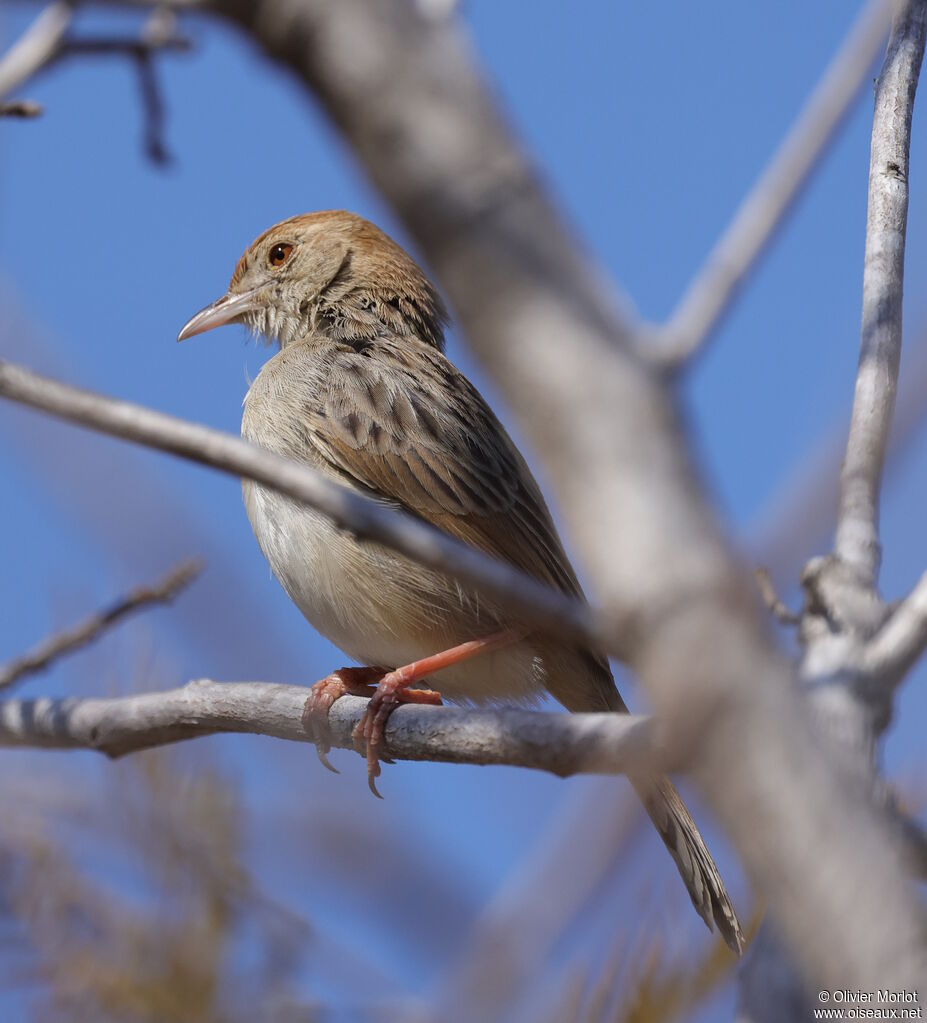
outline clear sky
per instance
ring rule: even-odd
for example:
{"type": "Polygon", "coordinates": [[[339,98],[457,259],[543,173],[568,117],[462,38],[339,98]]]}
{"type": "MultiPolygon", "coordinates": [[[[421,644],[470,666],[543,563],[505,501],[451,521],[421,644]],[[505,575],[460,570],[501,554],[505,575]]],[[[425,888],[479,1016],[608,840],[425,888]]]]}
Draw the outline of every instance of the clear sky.
{"type": "MultiPolygon", "coordinates": [[[[226,328],[178,347],[173,340],[185,319],[223,291],[240,252],[265,227],[297,212],[342,206],[370,217],[403,241],[403,232],[315,103],[241,37],[211,20],[189,21],[195,51],[158,61],[172,165],[158,169],[144,159],[137,82],[122,58],[72,59],[22,90],[47,108],[38,122],[0,122],[0,354],[91,387],[237,433],[242,395],[268,353],[245,343],[243,328],[226,328]]],[[[763,5],[721,0],[708,4],[468,0],[461,10],[502,102],[580,237],[649,319],[666,316],[738,203],[756,178],[846,31],[859,5],[840,0],[763,5]]],[[[137,683],[163,688],[197,676],[312,682],[343,662],[339,653],[310,629],[271,576],[250,532],[236,481],[161,456],[138,451],[0,406],[1,662],[131,586],[155,577],[184,554],[205,555],[204,578],[171,609],[152,612],[22,690],[34,695],[111,691],[137,683]]],[[[857,356],[871,100],[866,90],[806,193],[683,391],[705,471],[724,514],[743,540],[820,439],[838,430],[848,415],[857,356]]],[[[297,816],[307,864],[323,849],[327,806],[364,819],[369,834],[403,835],[424,863],[441,866],[459,887],[463,922],[492,896],[591,781],[562,782],[514,770],[401,765],[384,770],[384,805],[369,799],[360,758],[335,753],[341,777],[322,772],[311,749],[229,737],[209,741],[225,768],[240,782],[252,816],[255,860],[274,869],[280,814],[297,816]]],[[[455,944],[371,921],[358,895],[360,866],[328,888],[298,875],[279,887],[344,939],[363,946],[404,988],[426,992],[455,944]]],[[[884,593],[901,596],[927,566],[927,454],[920,436],[891,475],[886,493],[884,593]]],[[[927,183],[922,109],[915,117],[907,275],[906,338],[927,343],[927,183]]],[[[924,775],[925,672],[919,670],[906,684],[885,750],[889,774],[909,784],[924,775]]],[[[90,754],[10,754],[3,754],[5,772],[52,766],[89,785],[99,768],[90,754]]],[[[508,418],[459,337],[451,334],[448,352],[508,418]]],[[[26,4],[0,9],[3,45],[19,34],[36,9],[26,4]]],[[[133,18],[85,14],[78,31],[133,31],[133,18]]],[[[657,888],[677,884],[670,862],[653,856],[650,875],[657,888]]],[[[617,927],[635,896],[611,891],[617,927]]],[[[680,939],[698,946],[704,934],[687,919],[680,939]]],[[[740,899],[746,890],[729,856],[723,856],[740,899]]],[[[365,848],[357,863],[376,864],[378,848],[365,848]]],[[[410,918],[427,918],[427,892],[410,918]]]]}

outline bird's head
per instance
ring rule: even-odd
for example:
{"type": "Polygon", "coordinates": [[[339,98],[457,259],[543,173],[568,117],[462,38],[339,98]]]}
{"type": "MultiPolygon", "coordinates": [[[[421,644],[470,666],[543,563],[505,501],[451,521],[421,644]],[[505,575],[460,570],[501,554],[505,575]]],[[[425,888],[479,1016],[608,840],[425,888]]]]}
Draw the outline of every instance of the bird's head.
{"type": "Polygon", "coordinates": [[[417,337],[425,343],[443,349],[443,327],[447,318],[441,299],[420,268],[403,249],[372,223],[345,211],[325,211],[298,216],[279,223],[259,236],[240,258],[226,293],[192,317],[178,334],[178,342],[225,324],[242,323],[269,342],[277,341],[282,347],[315,331],[339,338],[370,337],[383,328],[417,337]]]}

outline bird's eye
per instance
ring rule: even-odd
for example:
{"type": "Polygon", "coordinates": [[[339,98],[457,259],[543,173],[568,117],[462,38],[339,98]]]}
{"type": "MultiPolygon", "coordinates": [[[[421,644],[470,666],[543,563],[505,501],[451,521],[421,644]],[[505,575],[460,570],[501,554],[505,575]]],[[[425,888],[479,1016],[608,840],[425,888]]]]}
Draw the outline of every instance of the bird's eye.
{"type": "Polygon", "coordinates": [[[293,249],[293,245],[289,243],[278,243],[271,248],[268,255],[268,260],[271,266],[278,267],[284,265],[289,258],[293,249]]]}

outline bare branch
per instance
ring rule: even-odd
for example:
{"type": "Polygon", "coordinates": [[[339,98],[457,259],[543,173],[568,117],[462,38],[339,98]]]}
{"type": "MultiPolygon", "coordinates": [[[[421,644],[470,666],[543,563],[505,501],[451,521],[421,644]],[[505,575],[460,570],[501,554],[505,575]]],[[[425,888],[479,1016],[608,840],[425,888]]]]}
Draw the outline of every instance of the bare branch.
{"type": "MultiPolygon", "coordinates": [[[[199,736],[221,733],[259,734],[293,741],[312,742],[300,721],[308,693],[307,687],[256,682],[230,683],[198,680],[176,690],[110,699],[10,700],[0,702],[0,745],[64,749],[93,749],[114,757],[199,736]]],[[[388,754],[393,759],[480,764],[503,764],[545,770],[563,777],[576,773],[623,773],[655,765],[653,726],[649,718],[605,713],[573,714],[515,710],[471,710],[407,705],[395,710],[386,728],[388,754]]],[[[329,715],[333,746],[354,750],[352,732],[364,713],[368,700],[347,695],[334,703],[329,715]]]]}
{"type": "Polygon", "coordinates": [[[7,95],[50,63],[58,53],[72,20],[74,12],[72,3],[60,0],[46,7],[26,32],[0,59],[0,97],[7,95]]]}
{"type": "Polygon", "coordinates": [[[155,585],[136,588],[108,608],[86,619],[76,626],[53,635],[27,653],[0,667],[0,690],[8,688],[24,678],[47,669],[54,661],[89,644],[126,616],[151,605],[169,603],[198,576],[202,569],[201,562],[187,561],[176,567],[155,585]]]}
{"type": "Polygon", "coordinates": [[[890,0],[869,0],[788,134],[684,294],[670,318],[647,347],[647,354],[667,368],[676,368],[689,359],[704,345],[733,301],[742,283],[778,231],[833,139],[866,81],[888,32],[893,4],[890,0]]]}
{"type": "Polygon", "coordinates": [[[598,624],[588,607],[553,590],[513,568],[488,557],[412,517],[391,510],[336,483],[307,466],[266,451],[239,438],[136,405],[72,387],[0,360],[0,396],[125,440],[166,451],[237,476],[255,480],[322,511],[360,538],[381,543],[421,563],[451,575],[498,599],[524,617],[559,634],[584,639],[608,651],[616,648],[610,630],[598,624]]]}
{"type": "MultiPolygon", "coordinates": [[[[878,513],[884,461],[893,417],[901,351],[902,290],[907,209],[908,156],[914,97],[927,33],[927,0],[906,0],[897,9],[886,56],[877,85],[872,133],[868,216],[863,290],[862,345],[848,443],[843,464],[834,555],[809,560],[801,577],[807,597],[799,632],[804,648],[799,674],[809,683],[812,709],[833,752],[873,788],[877,788],[875,754],[878,735],[890,721],[892,688],[902,676],[875,678],[867,666],[907,668],[918,644],[920,598],[916,595],[892,629],[890,612],[876,591],[880,557],[878,513]]],[[[803,965],[785,934],[766,924],[742,977],[742,1020],[766,1020],[770,1008],[800,1003],[807,994],[799,974],[803,965]]],[[[908,862],[920,860],[920,848],[905,835],[908,862]]]]}
{"type": "Polygon", "coordinates": [[[886,59],[877,83],[871,148],[867,226],[863,286],[862,342],[847,451],[841,478],[841,494],[835,546],[837,557],[856,572],[865,585],[876,585],[881,557],[878,524],[883,463],[894,409],[902,340],[902,304],[905,242],[907,218],[910,135],[915,94],[927,35],[927,5],[921,0],[909,0],[901,5],[894,21],[886,59]]]}
{"type": "Polygon", "coordinates": [[[891,690],[902,680],[927,647],[927,572],[920,579],[911,592],[893,611],[885,623],[867,645],[863,653],[862,673],[881,689],[891,690]]]}
{"type": "MultiPolygon", "coordinates": [[[[75,6],[69,1],[51,4],[0,61],[0,97],[39,72],[70,56],[116,56],[129,58],[136,68],[140,89],[145,130],[145,152],[151,161],[164,166],[170,159],[163,140],[164,126],[164,108],[156,77],[155,56],[162,51],[185,51],[191,48],[190,40],[175,33],[175,16],[171,9],[156,5],[139,38],[103,37],[74,38],[69,33],[75,6]]],[[[37,116],[42,110],[36,104],[14,103],[0,107],[0,116],[37,116]]]]}
{"type": "MultiPolygon", "coordinates": [[[[780,592],[793,587],[809,557],[826,547],[833,530],[833,512],[838,502],[840,473],[846,445],[846,422],[841,420],[816,442],[779,491],[767,504],[760,520],[749,531],[748,548],[755,561],[768,566],[772,583],[780,592]]],[[[907,347],[903,372],[900,378],[894,420],[887,453],[886,469],[898,464],[921,436],[927,414],[927,323],[918,330],[916,343],[907,347]]]]}
{"type": "Polygon", "coordinates": [[[157,6],[146,23],[140,37],[84,38],[67,38],[63,42],[55,59],[61,59],[71,56],[117,56],[129,58],[135,66],[140,90],[144,124],[145,153],[152,162],[163,166],[171,161],[164,140],[165,110],[157,79],[156,56],[163,52],[187,52],[192,46],[190,40],[176,32],[176,18],[171,10],[157,6]]]}

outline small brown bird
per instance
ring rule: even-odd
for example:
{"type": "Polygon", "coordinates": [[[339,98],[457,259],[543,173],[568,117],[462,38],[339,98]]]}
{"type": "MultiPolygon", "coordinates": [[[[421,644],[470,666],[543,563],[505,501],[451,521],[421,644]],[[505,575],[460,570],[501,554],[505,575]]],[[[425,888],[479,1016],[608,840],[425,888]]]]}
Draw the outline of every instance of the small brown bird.
{"type": "MultiPolygon", "coordinates": [[[[194,316],[181,330],[178,341],[227,323],[242,323],[281,350],[264,366],[245,397],[242,436],[267,449],[308,464],[347,487],[409,513],[579,599],[583,595],[539,489],[525,461],[480,394],[443,354],[446,313],[437,291],[406,252],[369,221],[343,211],[325,211],[288,219],[262,234],[240,258],[226,294],[194,316]]],[[[535,702],[546,690],[570,711],[627,711],[604,655],[531,630],[488,599],[377,544],[362,542],[319,513],[256,483],[243,481],[246,510],[261,549],[283,587],[314,627],[364,667],[341,669],[313,687],[304,719],[324,758],[328,708],[345,691],[373,695],[357,739],[366,746],[371,784],[379,771],[386,717],[399,702],[441,702],[436,689],[455,702],[535,702]],[[436,688],[412,689],[412,682],[433,681],[436,688]]],[[[631,778],[649,814],[676,863],[695,907],[710,928],[714,920],[728,945],[739,954],[744,939],[719,872],[684,804],[668,779],[631,778]]]]}

